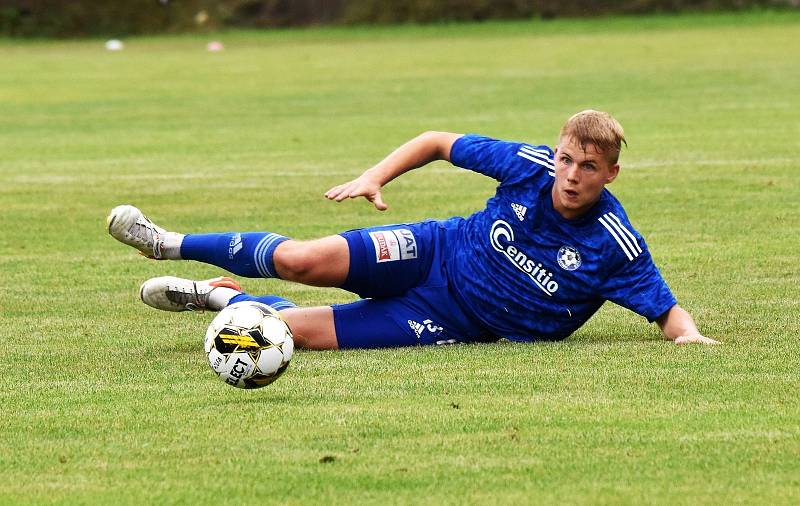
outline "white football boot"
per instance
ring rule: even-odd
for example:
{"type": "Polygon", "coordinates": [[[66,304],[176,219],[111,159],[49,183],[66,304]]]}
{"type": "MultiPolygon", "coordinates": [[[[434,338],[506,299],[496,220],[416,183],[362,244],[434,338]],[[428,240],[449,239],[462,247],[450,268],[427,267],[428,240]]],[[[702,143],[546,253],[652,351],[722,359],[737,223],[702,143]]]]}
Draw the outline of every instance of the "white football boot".
{"type": "Polygon", "coordinates": [[[136,207],[129,205],[121,205],[112,209],[107,219],[108,233],[119,241],[135,248],[148,258],[159,259],[179,259],[180,244],[184,235],[167,231],[152,222],[136,207]]]}
{"type": "Polygon", "coordinates": [[[242,292],[239,283],[229,277],[220,277],[202,281],[196,281],[170,276],[150,278],[140,286],[140,298],[146,304],[154,308],[166,311],[178,312],[183,311],[202,311],[207,310],[218,311],[224,308],[232,297],[242,292]]]}

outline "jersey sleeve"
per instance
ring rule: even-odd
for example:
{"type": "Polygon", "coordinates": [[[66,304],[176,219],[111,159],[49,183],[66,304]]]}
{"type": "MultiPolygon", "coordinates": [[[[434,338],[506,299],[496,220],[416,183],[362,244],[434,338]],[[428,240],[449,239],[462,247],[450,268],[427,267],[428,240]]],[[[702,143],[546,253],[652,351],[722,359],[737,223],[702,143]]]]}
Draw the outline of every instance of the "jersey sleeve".
{"type": "Polygon", "coordinates": [[[523,143],[503,141],[474,134],[468,134],[457,139],[451,148],[450,159],[453,165],[486,175],[504,184],[513,184],[535,175],[542,175],[552,171],[552,151],[546,146],[532,146],[523,143]]]}
{"type": "Polygon", "coordinates": [[[601,288],[601,294],[605,300],[609,300],[644,317],[651,323],[677,303],[671,291],[652,260],[648,250],[644,248],[643,252],[632,260],[624,259],[620,268],[606,279],[601,288]]]}

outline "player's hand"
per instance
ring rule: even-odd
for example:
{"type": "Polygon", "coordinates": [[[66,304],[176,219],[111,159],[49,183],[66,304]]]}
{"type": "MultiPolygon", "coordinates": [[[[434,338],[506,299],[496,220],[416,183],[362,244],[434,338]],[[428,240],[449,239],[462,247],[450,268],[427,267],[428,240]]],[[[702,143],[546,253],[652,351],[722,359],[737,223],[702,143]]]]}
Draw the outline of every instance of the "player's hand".
{"type": "Polygon", "coordinates": [[[327,199],[339,202],[348,198],[352,198],[363,197],[372,202],[376,209],[383,211],[388,209],[388,205],[383,202],[381,192],[382,185],[377,181],[366,174],[362,174],[362,176],[343,184],[334,187],[327,191],[324,195],[327,199]]]}
{"type": "Polygon", "coordinates": [[[718,345],[722,344],[722,343],[713,339],[703,336],[699,334],[693,335],[685,335],[677,337],[673,342],[677,345],[696,344],[711,345],[718,345]]]}

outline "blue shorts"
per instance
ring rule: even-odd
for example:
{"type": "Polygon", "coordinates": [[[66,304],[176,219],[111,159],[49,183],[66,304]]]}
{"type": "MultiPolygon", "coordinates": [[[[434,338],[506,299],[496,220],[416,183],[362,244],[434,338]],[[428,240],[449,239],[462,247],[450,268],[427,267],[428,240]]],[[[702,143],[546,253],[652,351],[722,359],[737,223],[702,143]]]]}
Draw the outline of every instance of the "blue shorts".
{"type": "Polygon", "coordinates": [[[350,268],[348,276],[342,288],[358,294],[364,299],[352,303],[333,306],[336,334],[339,348],[372,348],[455,343],[460,342],[488,342],[497,340],[463,310],[454,297],[448,285],[445,262],[448,240],[457,230],[449,222],[426,221],[420,223],[394,225],[352,230],[341,234],[348,242],[350,250],[350,268]]]}

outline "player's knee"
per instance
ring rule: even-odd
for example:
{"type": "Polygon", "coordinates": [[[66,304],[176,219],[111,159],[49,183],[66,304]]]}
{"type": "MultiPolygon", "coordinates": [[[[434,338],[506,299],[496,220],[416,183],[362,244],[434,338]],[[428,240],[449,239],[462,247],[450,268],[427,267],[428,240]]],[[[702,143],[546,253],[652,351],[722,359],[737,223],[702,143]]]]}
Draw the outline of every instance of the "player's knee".
{"type": "Polygon", "coordinates": [[[330,307],[318,307],[314,308],[291,308],[279,312],[289,326],[293,335],[295,347],[300,349],[321,350],[337,349],[338,347],[332,313],[330,307]]]}
{"type": "Polygon", "coordinates": [[[309,349],[309,344],[307,339],[302,334],[294,333],[293,338],[295,348],[300,349],[309,349]]]}
{"type": "Polygon", "coordinates": [[[281,278],[288,280],[301,282],[309,279],[318,268],[321,260],[311,247],[304,243],[295,241],[287,241],[276,249],[273,259],[276,268],[281,278]]]}

